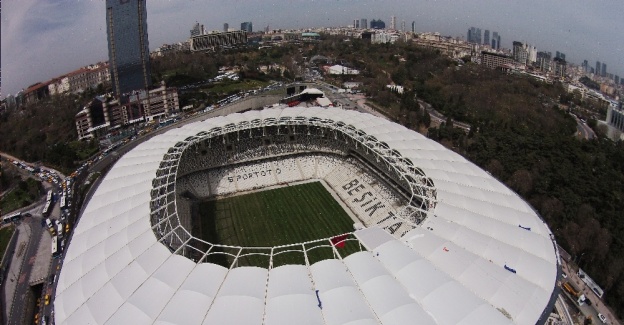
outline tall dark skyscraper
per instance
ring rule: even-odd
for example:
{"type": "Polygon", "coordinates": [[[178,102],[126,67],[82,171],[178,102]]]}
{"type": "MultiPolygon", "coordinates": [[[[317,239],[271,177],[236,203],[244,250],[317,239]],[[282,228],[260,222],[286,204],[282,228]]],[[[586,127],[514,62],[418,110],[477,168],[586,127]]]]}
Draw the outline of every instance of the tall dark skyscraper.
{"type": "Polygon", "coordinates": [[[488,45],[490,44],[490,32],[489,30],[485,30],[483,35],[484,41],[483,39],[483,44],[488,45]]]}
{"type": "Polygon", "coordinates": [[[600,61],[596,61],[595,74],[599,76],[600,74],[601,76],[601,65],[600,61]]]}
{"type": "Polygon", "coordinates": [[[601,75],[602,77],[606,77],[607,75],[607,67],[606,63],[603,62],[602,64],[601,75]]]}
{"type": "Polygon", "coordinates": [[[499,49],[500,47],[500,37],[498,33],[499,32],[493,32],[492,37],[492,49],[499,49]]]}
{"type": "Polygon", "coordinates": [[[471,27],[468,31],[468,35],[467,41],[472,43],[476,43],[480,44],[481,42],[481,29],[479,28],[471,27]]]}
{"type": "Polygon", "coordinates": [[[241,30],[250,33],[253,31],[252,22],[245,22],[241,23],[241,30]]]}
{"type": "Polygon", "coordinates": [[[374,18],[370,23],[370,28],[373,29],[385,29],[385,22],[379,19],[375,20],[374,18]]]}
{"type": "Polygon", "coordinates": [[[110,75],[115,95],[119,97],[134,90],[148,89],[151,85],[151,75],[148,40],[146,0],[106,0],[106,19],[108,42],[110,75]]]}

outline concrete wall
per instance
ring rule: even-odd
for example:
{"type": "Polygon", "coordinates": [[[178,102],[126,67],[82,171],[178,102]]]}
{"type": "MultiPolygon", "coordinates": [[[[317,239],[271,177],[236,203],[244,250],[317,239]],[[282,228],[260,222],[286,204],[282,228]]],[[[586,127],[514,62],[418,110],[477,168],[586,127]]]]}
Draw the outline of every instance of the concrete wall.
{"type": "Polygon", "coordinates": [[[19,230],[15,226],[15,231],[12,236],[7,247],[4,255],[0,264],[0,316],[0,324],[4,324],[8,321],[8,316],[6,308],[7,304],[5,300],[5,295],[6,289],[5,280],[7,277],[10,262],[13,258],[15,251],[19,230]]]}
{"type": "Polygon", "coordinates": [[[207,113],[204,117],[224,116],[229,114],[234,113],[255,109],[259,109],[263,107],[268,105],[272,105],[277,103],[285,96],[281,95],[260,95],[258,96],[251,96],[243,99],[236,102],[214,110],[207,113]]]}

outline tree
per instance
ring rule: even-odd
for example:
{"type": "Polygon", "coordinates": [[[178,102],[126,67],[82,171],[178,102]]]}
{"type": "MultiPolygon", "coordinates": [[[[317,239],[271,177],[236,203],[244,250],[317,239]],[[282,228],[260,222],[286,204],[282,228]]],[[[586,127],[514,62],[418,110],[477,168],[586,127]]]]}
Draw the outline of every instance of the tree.
{"type": "Polygon", "coordinates": [[[491,159],[493,160],[490,160],[486,167],[486,170],[490,172],[493,176],[500,179],[504,171],[504,168],[500,161],[496,159],[491,159]]]}
{"type": "Polygon", "coordinates": [[[429,128],[431,124],[431,117],[428,111],[426,110],[424,110],[422,121],[422,122],[425,127],[429,128]]]}
{"type": "Polygon", "coordinates": [[[533,178],[532,174],[528,171],[524,169],[519,170],[515,171],[507,182],[508,186],[509,186],[517,192],[523,196],[526,196],[533,188],[533,178]]]}

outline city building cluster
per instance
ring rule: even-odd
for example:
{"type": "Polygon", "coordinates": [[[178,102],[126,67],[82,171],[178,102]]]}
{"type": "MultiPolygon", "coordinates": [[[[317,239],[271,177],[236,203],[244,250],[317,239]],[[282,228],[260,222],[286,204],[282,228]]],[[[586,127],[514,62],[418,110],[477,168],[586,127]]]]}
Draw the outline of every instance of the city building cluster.
{"type": "Polygon", "coordinates": [[[85,66],[61,76],[53,78],[44,82],[38,82],[19,92],[15,95],[8,95],[6,98],[6,105],[10,107],[21,107],[22,105],[31,104],[54,95],[67,94],[76,94],[81,93],[88,89],[93,89],[102,84],[104,85],[109,83],[111,79],[109,70],[109,66],[107,62],[101,62],[96,64],[85,66]]]}
{"type": "Polygon", "coordinates": [[[179,108],[177,89],[166,87],[164,82],[157,88],[152,88],[150,57],[147,30],[147,18],[146,3],[142,1],[135,2],[107,0],[107,27],[110,77],[112,82],[113,94],[99,96],[95,98],[82,110],[75,117],[76,128],[80,140],[94,138],[107,134],[110,130],[121,126],[165,117],[178,112],[179,108]]]}
{"type": "MultiPolygon", "coordinates": [[[[48,81],[32,85],[15,96],[9,95],[2,104],[4,108],[35,102],[55,94],[77,93],[94,88],[101,84],[113,87],[113,97],[105,96],[107,108],[118,106],[121,112],[141,98],[144,107],[139,110],[141,114],[124,113],[126,117],[113,121],[110,127],[132,123],[136,118],[151,119],[178,109],[164,110],[148,108],[147,105],[159,106],[151,101],[153,87],[151,78],[150,57],[164,56],[167,52],[184,51],[211,51],[220,48],[226,49],[251,44],[270,46],[284,42],[315,42],[320,40],[322,33],[363,39],[375,44],[383,43],[408,42],[438,51],[461,63],[468,60],[490,68],[501,69],[509,72],[525,74],[546,82],[551,82],[556,79],[565,82],[586,96],[600,100],[609,101],[604,95],[617,100],[624,78],[608,72],[606,63],[598,61],[594,65],[585,60],[579,68],[566,62],[566,53],[538,51],[537,47],[526,42],[514,41],[510,49],[502,47],[501,35],[496,31],[471,26],[467,31],[466,38],[445,36],[438,33],[416,32],[416,21],[411,21],[411,29],[407,30],[405,20],[398,20],[396,16],[391,16],[388,26],[382,19],[355,18],[350,26],[342,27],[325,27],[314,29],[286,30],[270,30],[268,25],[261,32],[254,32],[252,21],[242,22],[239,29],[233,28],[227,23],[223,23],[223,30],[209,32],[198,21],[191,27],[189,40],[174,44],[164,44],[151,53],[148,50],[147,20],[144,2],[121,2],[107,0],[107,26],[109,61],[84,67],[48,81]],[[589,89],[577,81],[584,76],[588,76],[600,86],[589,89]],[[126,30],[126,25],[135,27],[126,30]]],[[[82,112],[80,122],[81,138],[89,136],[87,130],[99,127],[107,123],[85,122],[82,112]]],[[[351,74],[351,70],[339,69],[339,74],[351,74]]],[[[614,111],[622,108],[612,104],[614,111]]],[[[161,89],[163,85],[156,85],[157,89],[161,89]]],[[[176,92],[172,89],[165,92],[176,92]]]]}
{"type": "Polygon", "coordinates": [[[150,121],[158,119],[164,119],[179,112],[179,102],[176,88],[167,88],[164,83],[159,87],[148,91],[144,90],[137,91],[128,97],[126,101],[122,101],[118,98],[113,96],[97,96],[75,116],[75,123],[79,140],[98,138],[119,127],[136,123],[150,121]]]}
{"type": "Polygon", "coordinates": [[[214,50],[218,48],[227,48],[236,46],[245,45],[248,43],[248,35],[253,33],[253,23],[249,21],[247,22],[242,22],[239,30],[231,28],[228,23],[224,23],[222,31],[206,31],[203,25],[197,22],[195,23],[190,31],[189,48],[192,52],[214,50]]]}
{"type": "Polygon", "coordinates": [[[471,27],[467,33],[467,41],[471,43],[481,44],[491,46],[491,48],[496,50],[500,50],[501,46],[501,37],[498,32],[494,31],[490,39],[490,30],[485,30],[482,35],[480,28],[471,27]]]}

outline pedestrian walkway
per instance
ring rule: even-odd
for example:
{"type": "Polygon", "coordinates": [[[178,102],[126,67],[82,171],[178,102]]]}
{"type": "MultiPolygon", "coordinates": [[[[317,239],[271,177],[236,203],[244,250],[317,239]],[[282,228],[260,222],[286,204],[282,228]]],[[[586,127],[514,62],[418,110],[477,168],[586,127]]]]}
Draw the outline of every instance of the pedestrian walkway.
{"type": "Polygon", "coordinates": [[[51,235],[47,230],[41,233],[36,254],[29,279],[29,284],[32,286],[41,283],[45,281],[49,273],[50,264],[51,258],[51,235]]]}

